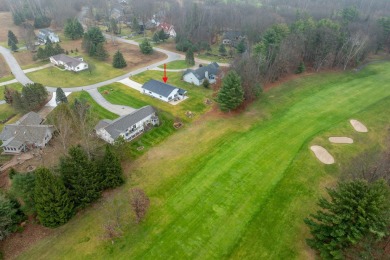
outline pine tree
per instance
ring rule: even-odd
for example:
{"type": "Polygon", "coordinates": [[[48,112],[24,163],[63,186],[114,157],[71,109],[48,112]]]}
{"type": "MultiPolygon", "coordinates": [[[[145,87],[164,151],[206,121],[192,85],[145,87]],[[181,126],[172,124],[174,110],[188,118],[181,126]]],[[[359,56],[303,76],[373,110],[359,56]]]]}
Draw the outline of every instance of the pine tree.
{"type": "Polygon", "coordinates": [[[20,209],[20,205],[15,199],[11,199],[11,198],[5,195],[5,193],[1,192],[0,195],[0,241],[5,239],[9,234],[16,231],[19,223],[25,219],[25,215],[23,213],[20,209]]]}
{"type": "Polygon", "coordinates": [[[243,102],[244,98],[244,94],[243,89],[241,85],[241,79],[238,74],[234,71],[230,71],[225,77],[223,80],[223,83],[221,88],[217,96],[217,101],[219,104],[222,111],[229,111],[236,108],[243,102]]]}
{"type": "Polygon", "coordinates": [[[10,30],[8,32],[8,46],[12,46],[12,44],[16,44],[14,45],[18,44],[18,42],[17,38],[14,33],[10,30]]]}
{"type": "Polygon", "coordinates": [[[189,48],[186,53],[186,55],[185,59],[187,64],[190,65],[195,65],[194,54],[193,49],[191,48],[189,48]]]}
{"type": "Polygon", "coordinates": [[[104,47],[103,43],[100,43],[96,45],[95,57],[100,60],[105,60],[107,59],[109,55],[105,48],[104,47]]]}
{"type": "Polygon", "coordinates": [[[219,47],[219,52],[222,56],[226,56],[226,54],[227,52],[225,47],[224,44],[221,44],[219,47]]]}
{"type": "Polygon", "coordinates": [[[65,187],[69,190],[69,192],[71,199],[74,203],[75,207],[83,208],[100,197],[100,191],[102,188],[102,178],[98,172],[95,166],[88,158],[86,153],[81,146],[78,146],[69,148],[68,156],[60,158],[60,170],[65,187]]]}
{"type": "Polygon", "coordinates": [[[78,39],[82,37],[84,33],[84,30],[80,22],[76,19],[68,19],[64,27],[64,33],[66,37],[71,39],[73,40],[78,39]]]}
{"type": "Polygon", "coordinates": [[[64,224],[72,217],[74,213],[74,209],[73,204],[70,199],[68,192],[63,184],[60,179],[52,174],[48,169],[44,168],[40,168],[35,171],[36,178],[35,182],[34,197],[35,205],[37,212],[37,218],[44,226],[53,228],[64,224]]]}
{"type": "Polygon", "coordinates": [[[66,96],[63,90],[61,89],[63,88],[58,87],[56,90],[56,102],[57,104],[62,103],[68,103],[68,101],[66,96]]]}
{"type": "Polygon", "coordinates": [[[159,35],[157,32],[153,34],[152,40],[156,43],[158,43],[160,40],[159,35]]]}
{"type": "Polygon", "coordinates": [[[139,45],[141,52],[141,53],[146,54],[151,54],[153,52],[153,48],[150,43],[148,39],[146,38],[144,38],[143,42],[139,45]]]}
{"type": "Polygon", "coordinates": [[[296,71],[296,74],[300,74],[304,72],[306,69],[305,64],[301,61],[296,71]]]}
{"type": "Polygon", "coordinates": [[[100,57],[108,58],[103,56],[105,56],[106,55],[100,56],[105,52],[101,50],[104,49],[103,43],[105,42],[105,38],[101,31],[98,27],[92,27],[88,29],[88,30],[84,35],[83,39],[82,44],[83,49],[91,56],[97,56],[96,53],[98,48],[99,43],[101,45],[100,48],[99,46],[101,52],[100,55],[99,53],[100,57]]]}
{"type": "Polygon", "coordinates": [[[165,33],[165,32],[162,28],[158,33],[159,39],[164,42],[165,40],[169,38],[169,35],[165,33]]]}
{"type": "Polygon", "coordinates": [[[19,50],[18,49],[17,45],[13,42],[11,44],[11,50],[15,52],[15,51],[19,50]]]}
{"type": "Polygon", "coordinates": [[[240,53],[244,53],[246,50],[246,46],[244,40],[242,39],[237,46],[237,52],[240,53]]]}
{"type": "Polygon", "coordinates": [[[336,189],[328,189],[330,200],[323,198],[320,199],[318,204],[321,209],[315,214],[310,215],[311,218],[306,218],[305,221],[309,228],[313,238],[307,239],[307,243],[310,247],[319,251],[322,258],[327,259],[339,259],[343,258],[343,251],[347,248],[358,243],[368,235],[372,235],[378,238],[384,237],[390,222],[389,216],[390,210],[390,190],[388,185],[382,180],[371,183],[361,180],[344,183],[339,183],[336,189]]]}
{"type": "Polygon", "coordinates": [[[103,177],[102,183],[102,187],[103,189],[112,188],[119,186],[124,183],[123,169],[122,168],[119,158],[113,153],[112,148],[108,145],[106,145],[105,154],[99,168],[103,177]]]}
{"type": "Polygon", "coordinates": [[[123,68],[127,66],[127,64],[121,52],[118,50],[115,54],[113,58],[113,67],[116,68],[123,68]]]}

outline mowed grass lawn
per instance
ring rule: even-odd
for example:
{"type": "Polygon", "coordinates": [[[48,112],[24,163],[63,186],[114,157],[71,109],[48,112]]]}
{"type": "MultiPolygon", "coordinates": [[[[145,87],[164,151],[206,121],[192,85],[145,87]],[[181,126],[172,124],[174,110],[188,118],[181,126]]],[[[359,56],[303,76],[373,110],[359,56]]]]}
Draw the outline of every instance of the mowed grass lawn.
{"type": "Polygon", "coordinates": [[[85,100],[90,106],[91,116],[97,121],[104,119],[108,119],[112,120],[118,118],[119,116],[107,110],[101,106],[90,96],[88,92],[84,91],[80,91],[82,92],[74,92],[68,96],[68,99],[69,103],[73,104],[75,100],[76,99],[85,100]]]}
{"type": "MultiPolygon", "coordinates": [[[[193,67],[193,65],[189,65],[185,60],[175,60],[177,61],[173,61],[166,64],[166,68],[169,69],[184,69],[188,68],[193,67]]],[[[164,65],[160,65],[159,68],[164,68],[164,65]]]]}
{"type": "MultiPolygon", "coordinates": [[[[121,87],[121,88],[116,87],[121,94],[116,94],[104,95],[111,103],[117,104],[116,102],[125,102],[126,96],[130,96],[134,99],[140,100],[146,103],[168,112],[186,122],[191,121],[211,108],[210,105],[205,104],[206,98],[211,99],[212,91],[201,86],[196,86],[188,83],[181,80],[182,72],[167,72],[168,80],[168,84],[187,90],[187,94],[188,98],[176,105],[171,105],[171,104],[147,95],[141,94],[140,92],[130,88],[121,87]],[[189,119],[185,114],[187,111],[191,111],[195,116],[189,119]]],[[[159,71],[149,70],[131,77],[131,79],[142,84],[152,79],[154,79],[162,81],[163,72],[159,71]]],[[[107,88],[100,88],[99,92],[106,89],[107,88]]],[[[130,102],[128,106],[132,106],[130,102]]],[[[122,104],[124,103],[117,103],[122,104]]]]}
{"type": "Polygon", "coordinates": [[[85,61],[94,67],[90,70],[86,70],[78,72],[74,72],[62,70],[56,67],[52,67],[29,73],[27,75],[32,81],[41,83],[46,86],[59,87],[70,87],[85,86],[89,85],[114,78],[122,75],[127,73],[129,69],[128,67],[123,69],[116,69],[110,64],[90,58],[84,56],[85,61]]]}
{"type": "Polygon", "coordinates": [[[303,240],[309,236],[302,219],[316,210],[316,199],[325,192],[325,187],[332,185],[339,176],[340,167],[349,163],[350,159],[366,149],[381,149],[388,132],[390,117],[390,63],[370,65],[359,73],[326,73],[298,79],[268,91],[243,114],[229,117],[224,116],[208,115],[167,139],[164,143],[152,149],[147,153],[125,167],[129,178],[124,187],[118,189],[116,193],[77,216],[51,236],[40,241],[21,255],[20,259],[51,259],[55,258],[86,259],[219,259],[223,258],[244,259],[302,259],[315,258],[303,240]],[[130,219],[128,190],[134,186],[142,187],[151,199],[151,205],[145,220],[138,225],[131,223],[122,226],[124,233],[122,237],[114,240],[104,240],[104,225],[114,218],[113,214],[115,207],[121,209],[122,219],[130,219]],[[336,159],[336,165],[323,165],[313,155],[309,148],[311,144],[323,144],[336,159]],[[330,135],[347,134],[355,139],[355,143],[350,145],[333,145],[326,141],[330,135]],[[352,118],[360,120],[370,129],[368,133],[356,133],[347,121],[352,118]]]}
{"type": "Polygon", "coordinates": [[[4,86],[0,86],[0,100],[4,100],[4,91],[5,87],[9,88],[10,89],[18,90],[20,93],[23,87],[23,85],[19,83],[11,83],[13,84],[9,84],[4,86]]]}

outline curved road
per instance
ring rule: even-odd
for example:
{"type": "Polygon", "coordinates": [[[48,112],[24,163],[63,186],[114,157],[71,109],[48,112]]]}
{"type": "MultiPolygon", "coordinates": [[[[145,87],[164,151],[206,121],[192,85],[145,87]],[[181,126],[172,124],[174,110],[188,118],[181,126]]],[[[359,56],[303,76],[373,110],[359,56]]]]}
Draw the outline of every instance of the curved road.
{"type": "MultiPolygon", "coordinates": [[[[125,81],[132,86],[135,85],[136,89],[139,84],[127,79],[132,76],[143,72],[150,69],[154,69],[160,65],[184,58],[184,55],[169,51],[154,46],[154,50],[158,51],[167,55],[167,58],[151,65],[145,66],[120,76],[108,80],[93,84],[84,86],[76,86],[69,88],[63,88],[64,92],[76,92],[86,90],[99,105],[112,112],[119,115],[125,115],[135,110],[132,107],[115,105],[110,103],[97,91],[97,88],[120,81],[125,81]]],[[[25,74],[9,49],[0,46],[0,51],[11,70],[17,81],[24,85],[28,83],[33,83],[25,74]]],[[[103,35],[108,39],[113,37],[116,41],[134,45],[140,45],[136,41],[124,39],[106,34],[103,35]]],[[[47,86],[46,89],[50,92],[56,92],[56,87],[52,86],[47,86]]],[[[207,61],[195,59],[196,62],[206,63],[207,61]]],[[[222,66],[227,66],[230,64],[219,64],[222,66]]]]}

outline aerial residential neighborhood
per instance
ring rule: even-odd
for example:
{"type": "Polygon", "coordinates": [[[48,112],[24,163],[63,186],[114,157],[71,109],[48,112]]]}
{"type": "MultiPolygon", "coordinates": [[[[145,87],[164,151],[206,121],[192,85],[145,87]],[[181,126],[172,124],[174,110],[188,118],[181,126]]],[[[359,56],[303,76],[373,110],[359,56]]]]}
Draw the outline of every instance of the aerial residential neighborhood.
{"type": "Polygon", "coordinates": [[[390,29],[390,2],[385,0],[282,1],[278,0],[92,0],[0,0],[0,259],[308,259],[387,259],[390,254],[390,29]]]}

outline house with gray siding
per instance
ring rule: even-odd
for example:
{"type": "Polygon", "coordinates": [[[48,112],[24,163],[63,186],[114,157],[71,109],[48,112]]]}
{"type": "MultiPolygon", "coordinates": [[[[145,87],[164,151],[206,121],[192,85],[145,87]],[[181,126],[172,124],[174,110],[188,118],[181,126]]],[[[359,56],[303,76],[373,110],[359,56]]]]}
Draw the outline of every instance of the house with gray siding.
{"type": "Polygon", "coordinates": [[[149,80],[149,81],[145,83],[142,87],[141,93],[157,98],[166,102],[176,101],[184,99],[186,97],[187,91],[183,89],[179,88],[176,87],[160,81],[154,80],[149,80]]]}
{"type": "Polygon", "coordinates": [[[214,62],[210,64],[209,65],[200,67],[196,70],[188,69],[183,73],[183,80],[186,82],[199,86],[203,83],[206,78],[209,82],[211,84],[215,83],[219,72],[219,65],[215,62],[214,62]]]}

